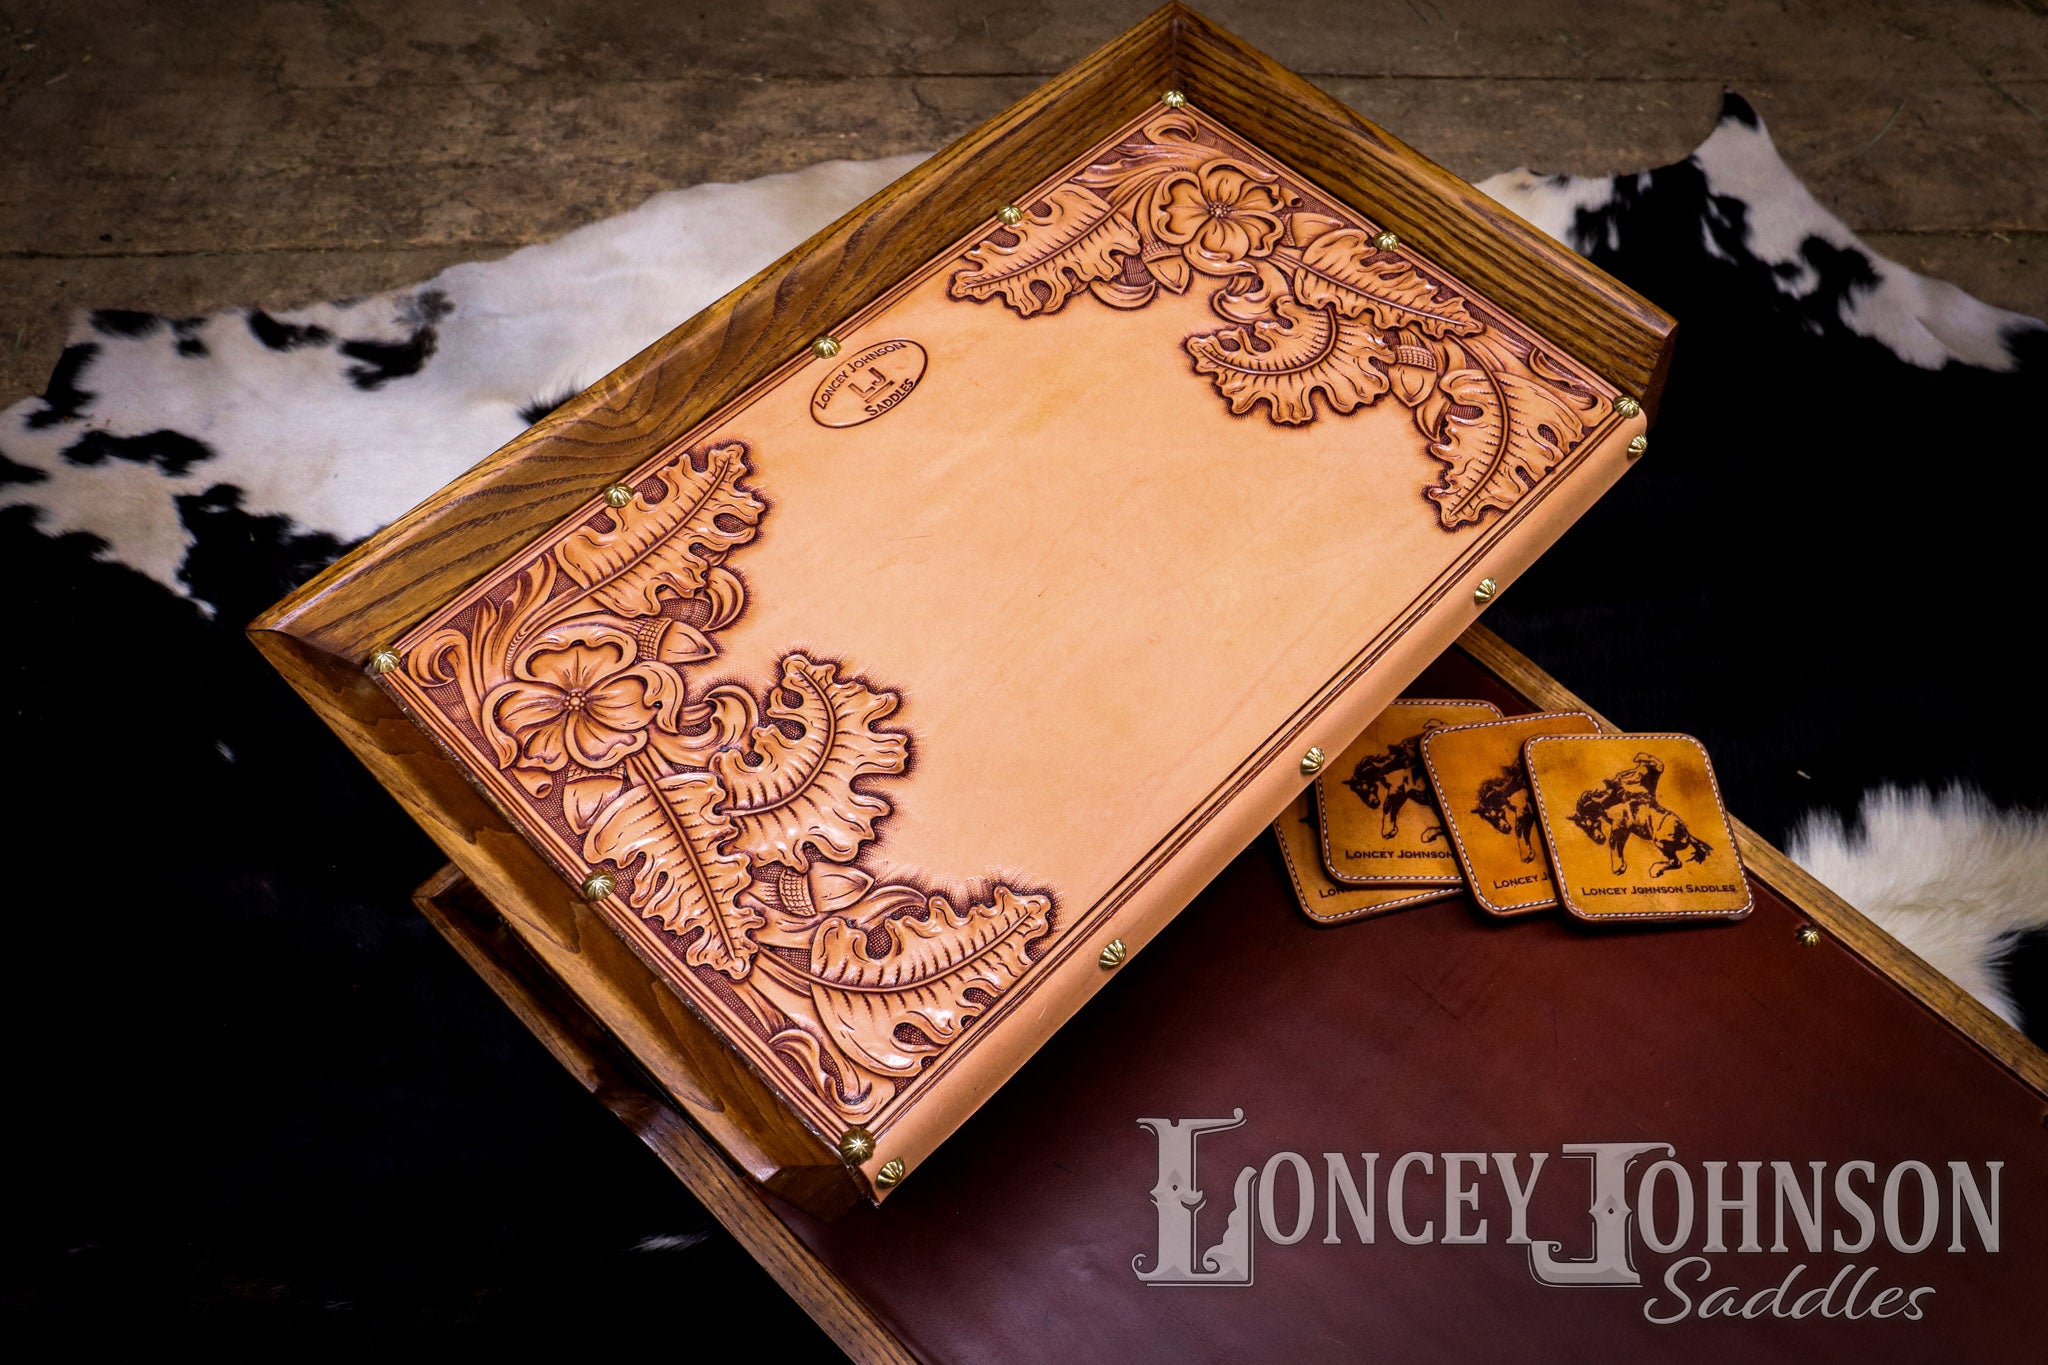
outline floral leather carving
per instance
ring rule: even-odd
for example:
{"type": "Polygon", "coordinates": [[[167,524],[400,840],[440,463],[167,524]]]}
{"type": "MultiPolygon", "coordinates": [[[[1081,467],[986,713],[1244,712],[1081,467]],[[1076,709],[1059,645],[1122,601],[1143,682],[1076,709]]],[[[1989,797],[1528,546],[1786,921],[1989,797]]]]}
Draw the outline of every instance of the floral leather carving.
{"type": "Polygon", "coordinates": [[[910,737],[886,724],[900,698],[801,650],[784,654],[765,696],[730,684],[693,687],[695,667],[717,657],[716,637],[746,612],[745,583],[725,561],[753,540],[768,506],[751,485],[747,446],[737,440],[684,451],[640,480],[623,507],[600,509],[458,615],[409,646],[395,688],[414,705],[432,709],[527,794],[532,814],[615,882],[607,901],[659,926],[697,1000],[758,1048],[829,1132],[877,1116],[907,1079],[1028,969],[1055,928],[1053,897],[997,883],[971,905],[902,881],[880,882],[856,864],[892,807],[882,787],[909,769],[910,737]]]}
{"type": "Polygon", "coordinates": [[[836,354],[798,353],[692,427],[649,443],[612,509],[597,475],[583,505],[393,642],[404,665],[379,681],[562,876],[564,896],[597,874],[613,880],[594,913],[772,1089],[777,1100],[831,1145],[856,1123],[875,1138],[864,1176],[900,1159],[911,1171],[1108,978],[1099,954],[1114,939],[1134,955],[1300,791],[1303,750],[1337,752],[1478,613],[1473,584],[1512,578],[1626,467],[1625,445],[1644,423],[1612,412],[1613,388],[1536,338],[1488,301],[1404,252],[1377,252],[1369,225],[1191,111],[1133,120],[1041,185],[1019,190],[1019,232],[994,226],[952,243],[831,328],[836,354]]]}
{"type": "Polygon", "coordinates": [[[1430,452],[1446,466],[1428,493],[1445,528],[1452,530],[1514,507],[1610,409],[1537,344],[1488,325],[1451,284],[1398,247],[1381,251],[1371,225],[1312,192],[1254,149],[1233,139],[1188,108],[1156,116],[1134,137],[1048,192],[1013,226],[997,229],[969,250],[949,289],[959,300],[998,300],[1025,317],[1055,313],[1082,292],[1111,307],[1138,310],[1165,293],[1207,288],[1210,308],[1229,325],[1185,338],[1193,364],[1239,416],[1261,409],[1273,424],[1299,425],[1370,406],[1388,392],[1410,409],[1430,452]]]}

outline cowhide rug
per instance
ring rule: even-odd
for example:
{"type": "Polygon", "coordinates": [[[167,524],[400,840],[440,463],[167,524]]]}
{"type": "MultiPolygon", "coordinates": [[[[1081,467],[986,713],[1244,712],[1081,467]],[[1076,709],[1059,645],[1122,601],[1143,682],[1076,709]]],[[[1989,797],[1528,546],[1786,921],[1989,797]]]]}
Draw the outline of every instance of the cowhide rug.
{"type": "MultiPolygon", "coordinates": [[[[0,533],[12,606],[5,750],[14,774],[14,1092],[38,1112],[14,1172],[52,1192],[15,1218],[22,1246],[63,1248],[11,1278],[11,1298],[90,1330],[106,1284],[170,1316],[201,1302],[253,1342],[315,1316],[338,1344],[488,1321],[513,1341],[631,1314],[675,1287],[662,1259],[688,1254],[692,1302],[775,1304],[775,1292],[670,1181],[619,1154],[634,1142],[556,1073],[406,903],[439,855],[259,661],[240,627],[283,592],[911,164],[904,158],[670,192],[619,218],[392,293],[277,313],[240,309],[184,319],[106,308],[81,319],[43,394],[0,413],[0,533]]],[[[1503,174],[1484,187],[1681,318],[1681,346],[1650,456],[1491,611],[1490,624],[1622,724],[1696,732],[1711,748],[1735,810],[1988,1004],[2048,1039],[2048,845],[2048,763],[2029,716],[2030,508],[2048,330],[1876,256],[1805,191],[1746,105],[1732,96],[1708,141],[1682,163],[1609,180],[1503,174]]],[[[782,1347],[823,1344],[783,1306],[782,1347]]]]}

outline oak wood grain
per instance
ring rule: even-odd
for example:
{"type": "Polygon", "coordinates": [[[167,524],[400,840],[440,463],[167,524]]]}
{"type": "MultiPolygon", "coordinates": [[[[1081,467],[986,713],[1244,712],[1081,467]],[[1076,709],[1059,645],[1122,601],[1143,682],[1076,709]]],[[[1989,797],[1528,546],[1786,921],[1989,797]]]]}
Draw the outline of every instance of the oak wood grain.
{"type": "Polygon", "coordinates": [[[587,499],[594,488],[648,459],[954,242],[1024,186],[1038,183],[1176,86],[1373,219],[1385,221],[1601,375],[1654,406],[1670,351],[1672,320],[1483,195],[1178,4],[1170,4],[1113,43],[922,165],[615,371],[287,598],[258,622],[360,661],[587,499]]]}

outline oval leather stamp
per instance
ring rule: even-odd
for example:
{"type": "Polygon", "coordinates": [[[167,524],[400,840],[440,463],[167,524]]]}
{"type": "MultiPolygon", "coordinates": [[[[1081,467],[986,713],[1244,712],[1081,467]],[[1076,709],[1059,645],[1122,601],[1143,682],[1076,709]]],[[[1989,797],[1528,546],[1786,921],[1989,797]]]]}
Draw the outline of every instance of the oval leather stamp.
{"type": "Polygon", "coordinates": [[[871,344],[831,369],[815,390],[810,407],[812,417],[823,426],[842,428],[858,425],[882,416],[908,397],[919,384],[927,366],[927,353],[918,343],[905,339],[894,339],[871,344]]]}

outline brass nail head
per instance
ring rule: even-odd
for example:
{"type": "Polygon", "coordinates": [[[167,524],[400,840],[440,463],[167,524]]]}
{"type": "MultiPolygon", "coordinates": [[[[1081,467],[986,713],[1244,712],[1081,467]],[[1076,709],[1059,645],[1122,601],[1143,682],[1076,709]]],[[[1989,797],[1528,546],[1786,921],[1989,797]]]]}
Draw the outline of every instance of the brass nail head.
{"type": "Polygon", "coordinates": [[[1640,457],[1647,449],[1648,442],[1646,435],[1638,434],[1629,443],[1627,450],[1631,458],[1640,457]]]}
{"type": "Polygon", "coordinates": [[[396,650],[387,647],[376,650],[371,657],[368,666],[371,673],[375,675],[382,675],[397,670],[402,664],[402,658],[396,650]]]}
{"type": "Polygon", "coordinates": [[[1640,401],[1630,396],[1622,396],[1615,401],[1614,407],[1617,414],[1622,417],[1631,419],[1641,415],[1642,409],[1640,401]]]}
{"type": "Polygon", "coordinates": [[[1099,966],[1105,970],[1111,970],[1119,966],[1128,956],[1128,950],[1122,939],[1118,938],[1113,940],[1102,949],[1098,957],[1099,966]]]}
{"type": "Polygon", "coordinates": [[[891,1159],[883,1165],[874,1177],[874,1184],[879,1188],[886,1189],[891,1188],[900,1182],[908,1172],[905,1164],[899,1159],[891,1159]]]}
{"type": "Polygon", "coordinates": [[[1796,936],[1799,944],[1806,947],[1818,946],[1822,941],[1822,933],[1816,928],[1810,924],[1799,929],[1796,936]]]}
{"type": "Polygon", "coordinates": [[[634,490],[625,484],[616,483],[605,488],[603,496],[608,507],[615,509],[622,509],[632,501],[634,490]]]}
{"type": "Polygon", "coordinates": [[[836,339],[829,336],[822,336],[813,341],[811,349],[818,358],[829,359],[835,357],[841,351],[841,343],[836,339]]]}
{"type": "Polygon", "coordinates": [[[1300,762],[1300,769],[1303,775],[1314,775],[1324,767],[1327,761],[1327,754],[1318,746],[1312,746],[1304,754],[1300,762]]]}
{"type": "Polygon", "coordinates": [[[1163,104],[1170,109],[1179,110],[1187,104],[1187,98],[1179,89],[1165,91],[1161,98],[1163,104]]]}
{"type": "Polygon", "coordinates": [[[580,888],[582,896],[589,901],[597,901],[612,895],[616,885],[614,877],[610,873],[597,872],[585,879],[580,888]]]}
{"type": "Polygon", "coordinates": [[[842,1134],[838,1144],[838,1151],[843,1161],[850,1165],[859,1166],[874,1154],[875,1142],[873,1135],[863,1127],[856,1126],[848,1129],[842,1134]]]}
{"type": "Polygon", "coordinates": [[[1389,230],[1383,230],[1375,236],[1373,244],[1378,251],[1385,252],[1391,252],[1398,248],[1399,240],[1396,234],[1389,230]]]}
{"type": "Polygon", "coordinates": [[[1022,210],[1016,206],[1006,204],[998,210],[997,215],[999,222],[1006,226],[1015,226],[1021,223],[1024,216],[1022,210]]]}
{"type": "Polygon", "coordinates": [[[1495,579],[1489,576],[1482,579],[1479,584],[1475,587],[1473,595],[1475,603],[1483,605],[1491,601],[1498,594],[1499,586],[1495,579]]]}

